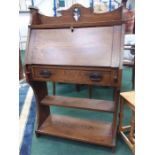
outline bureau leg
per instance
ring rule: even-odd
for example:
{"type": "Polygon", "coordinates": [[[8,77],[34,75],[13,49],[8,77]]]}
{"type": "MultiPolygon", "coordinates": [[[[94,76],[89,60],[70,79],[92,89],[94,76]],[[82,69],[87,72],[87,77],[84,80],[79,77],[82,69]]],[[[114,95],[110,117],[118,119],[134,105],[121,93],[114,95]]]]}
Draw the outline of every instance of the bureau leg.
{"type": "Polygon", "coordinates": [[[44,97],[48,95],[47,91],[47,87],[46,82],[34,81],[33,81],[29,82],[29,83],[32,88],[33,89],[36,101],[36,105],[37,119],[37,129],[39,129],[39,128],[42,124],[47,118],[50,114],[50,111],[49,106],[47,106],[41,105],[41,101],[44,97]]]}
{"type": "Polygon", "coordinates": [[[36,137],[40,137],[42,135],[36,131],[35,132],[36,137]]]}
{"type": "Polygon", "coordinates": [[[56,84],[57,83],[53,82],[53,95],[56,95],[56,84]]]}
{"type": "Polygon", "coordinates": [[[112,153],[115,153],[116,149],[115,145],[113,148],[112,146],[112,153]]]}
{"type": "Polygon", "coordinates": [[[92,85],[88,85],[88,93],[90,100],[92,97],[92,85]]]}
{"type": "Polygon", "coordinates": [[[120,97],[120,106],[119,119],[119,132],[122,131],[123,123],[122,125],[123,119],[123,115],[124,115],[123,111],[124,107],[124,101],[122,97],[120,97]]]}
{"type": "Polygon", "coordinates": [[[118,127],[117,122],[118,108],[119,100],[119,96],[120,90],[118,88],[114,88],[114,105],[115,103],[114,108],[113,121],[112,132],[113,140],[114,138],[116,142],[117,131],[118,127]]]}
{"type": "Polygon", "coordinates": [[[76,86],[76,91],[79,92],[80,92],[80,85],[78,84],[74,85],[76,86]]]}

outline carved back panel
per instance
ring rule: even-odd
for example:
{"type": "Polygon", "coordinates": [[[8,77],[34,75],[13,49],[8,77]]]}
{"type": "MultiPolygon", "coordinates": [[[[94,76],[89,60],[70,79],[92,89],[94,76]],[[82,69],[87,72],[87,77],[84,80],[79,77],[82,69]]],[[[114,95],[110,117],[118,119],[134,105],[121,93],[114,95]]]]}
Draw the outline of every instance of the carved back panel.
{"type": "Polygon", "coordinates": [[[86,8],[79,4],[75,4],[67,10],[61,11],[62,16],[56,17],[51,17],[40,14],[36,8],[30,8],[32,14],[32,18],[31,27],[34,28],[55,28],[72,27],[83,27],[98,26],[119,25],[123,23],[122,10],[123,12],[123,6],[111,12],[104,13],[98,14],[92,12],[94,11],[90,8],[86,8]],[[79,15],[78,22],[75,18],[75,15],[79,15]]]}

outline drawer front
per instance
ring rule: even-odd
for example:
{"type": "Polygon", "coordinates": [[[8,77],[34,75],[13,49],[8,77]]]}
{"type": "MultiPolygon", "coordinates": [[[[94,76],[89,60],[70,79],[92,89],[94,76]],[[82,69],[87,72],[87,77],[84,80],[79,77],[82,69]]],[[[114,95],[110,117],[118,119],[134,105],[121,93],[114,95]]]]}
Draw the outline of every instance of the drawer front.
{"type": "Polygon", "coordinates": [[[81,70],[75,69],[77,70],[71,69],[51,68],[45,67],[44,67],[33,67],[32,70],[32,79],[34,80],[49,81],[58,82],[71,83],[82,84],[103,85],[110,86],[117,82],[115,78],[117,78],[115,74],[115,77],[113,73],[111,70],[106,71],[96,70],[81,70]]]}

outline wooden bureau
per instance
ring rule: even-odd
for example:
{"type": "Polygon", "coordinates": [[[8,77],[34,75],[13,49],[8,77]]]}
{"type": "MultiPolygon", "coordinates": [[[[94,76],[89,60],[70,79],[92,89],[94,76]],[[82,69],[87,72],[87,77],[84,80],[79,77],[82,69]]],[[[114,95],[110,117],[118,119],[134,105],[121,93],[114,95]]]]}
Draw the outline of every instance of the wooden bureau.
{"type": "Polygon", "coordinates": [[[106,13],[98,14],[93,13],[92,9],[83,7],[77,3],[67,10],[61,12],[61,17],[48,17],[40,14],[36,8],[31,8],[31,13],[32,17],[27,43],[25,66],[25,73],[27,81],[33,89],[36,98],[37,118],[36,136],[41,134],[55,136],[92,143],[111,147],[114,149],[116,145],[117,116],[118,100],[121,85],[122,65],[122,57],[124,37],[124,24],[122,15],[123,7],[121,7],[114,11],[106,13]],[[113,87],[114,93],[113,101],[90,99],[84,99],[67,97],[52,95],[54,96],[48,96],[46,81],[69,83],[93,85],[113,87]],[[113,116],[113,122],[104,122],[80,119],[67,116],[56,115],[50,114],[50,105],[81,109],[103,112],[110,112],[113,116]]]}

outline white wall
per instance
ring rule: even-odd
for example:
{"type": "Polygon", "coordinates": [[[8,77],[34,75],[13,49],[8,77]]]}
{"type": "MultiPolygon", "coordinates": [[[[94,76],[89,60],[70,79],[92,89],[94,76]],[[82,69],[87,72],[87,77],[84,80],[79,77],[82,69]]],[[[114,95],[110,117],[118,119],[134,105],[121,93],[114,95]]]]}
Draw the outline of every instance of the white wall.
{"type": "Polygon", "coordinates": [[[20,13],[19,16],[19,30],[20,44],[20,49],[25,50],[27,37],[28,27],[30,20],[30,14],[28,13],[20,13]]]}

